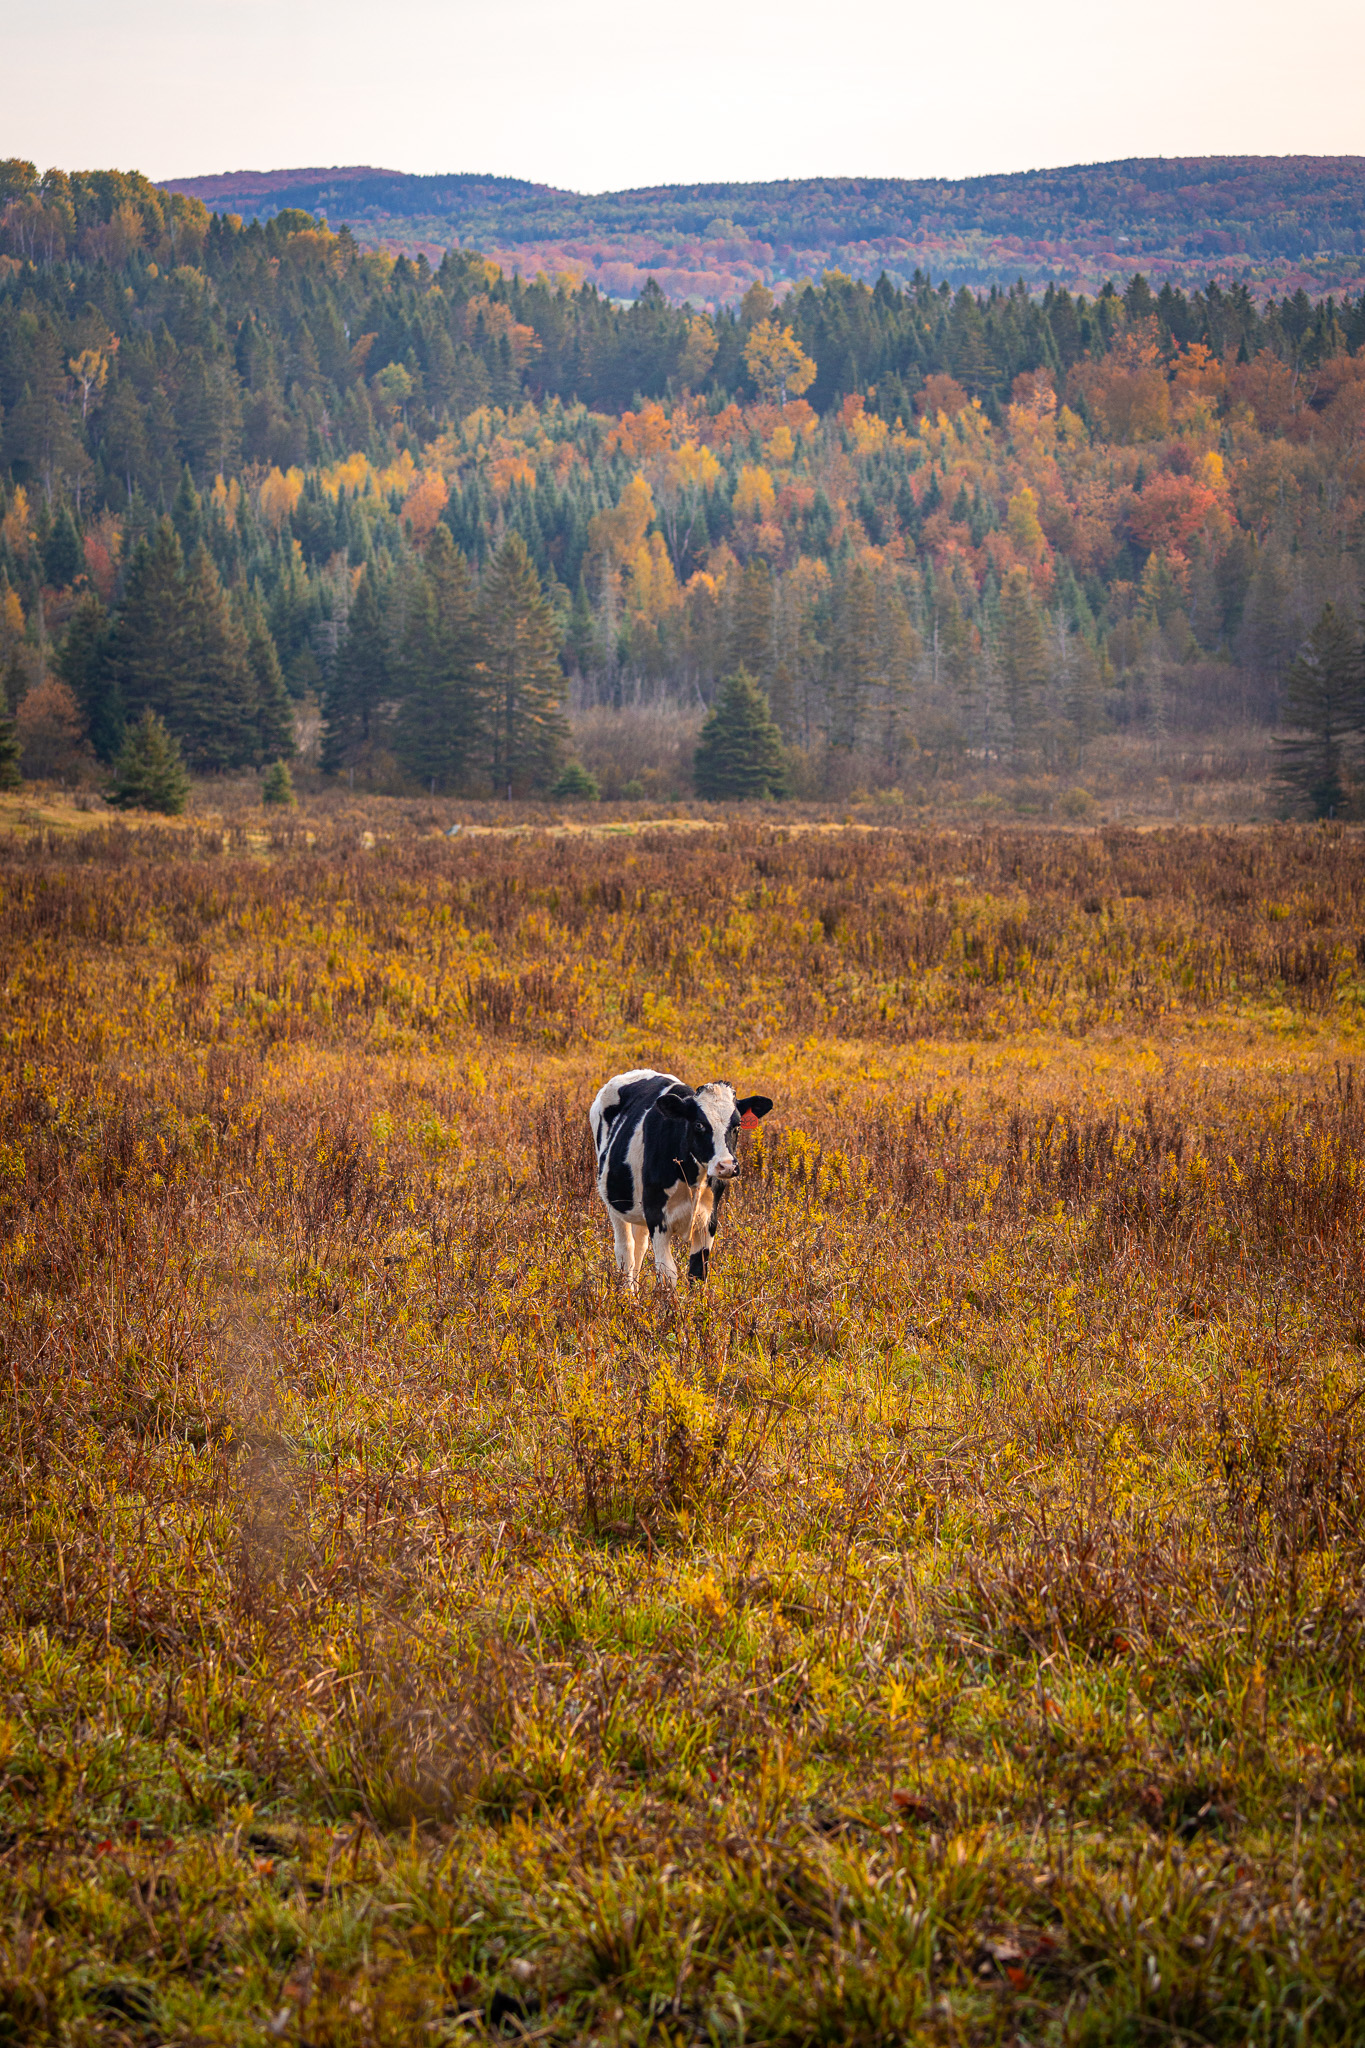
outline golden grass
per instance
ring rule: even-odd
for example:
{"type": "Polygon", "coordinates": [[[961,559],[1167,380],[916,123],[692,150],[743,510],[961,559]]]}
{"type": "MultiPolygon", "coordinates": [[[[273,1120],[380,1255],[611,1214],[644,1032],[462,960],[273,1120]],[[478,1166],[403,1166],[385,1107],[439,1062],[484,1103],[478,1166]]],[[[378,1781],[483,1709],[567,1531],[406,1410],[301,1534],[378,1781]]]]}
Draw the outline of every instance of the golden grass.
{"type": "Polygon", "coordinates": [[[527,2035],[550,2042],[1348,2042],[1365,2030],[1359,1904],[1362,1643],[1365,840],[1341,829],[1228,833],[806,832],[736,820],[704,833],[439,838],[397,806],[390,837],[322,814],[247,827],[32,829],[0,852],[0,1246],[4,1557],[0,1622],[0,2040],[372,2043],[527,2035]],[[585,1106],[604,1075],[637,1062],[729,1078],[777,1098],[725,1213],[708,1289],[621,1298],[587,1160],[585,1106]]]}

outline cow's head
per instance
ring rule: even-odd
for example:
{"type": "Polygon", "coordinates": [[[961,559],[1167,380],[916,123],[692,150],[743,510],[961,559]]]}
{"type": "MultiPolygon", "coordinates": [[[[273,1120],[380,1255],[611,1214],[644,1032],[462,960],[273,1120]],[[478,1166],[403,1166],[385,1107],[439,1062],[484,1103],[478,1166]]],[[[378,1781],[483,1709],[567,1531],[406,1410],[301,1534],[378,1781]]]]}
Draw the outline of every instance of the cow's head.
{"type": "Polygon", "coordinates": [[[736,1178],[739,1170],[733,1147],[741,1129],[752,1128],[774,1107],[770,1098],[753,1096],[737,1099],[730,1085],[714,1081],[693,1091],[675,1083],[659,1098],[656,1106],[664,1115],[688,1125],[687,1152],[677,1156],[695,1159],[714,1188],[736,1178]]]}

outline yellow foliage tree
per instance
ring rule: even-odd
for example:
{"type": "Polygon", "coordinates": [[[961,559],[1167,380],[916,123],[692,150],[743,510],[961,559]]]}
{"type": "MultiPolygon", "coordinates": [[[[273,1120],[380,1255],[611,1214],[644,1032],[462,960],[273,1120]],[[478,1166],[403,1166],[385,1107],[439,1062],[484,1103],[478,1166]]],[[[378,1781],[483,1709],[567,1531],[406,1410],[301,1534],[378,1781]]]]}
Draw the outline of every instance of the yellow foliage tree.
{"type": "Polygon", "coordinates": [[[779,327],[773,318],[765,318],[754,326],[745,344],[744,360],[763,400],[770,402],[776,399],[785,406],[789,395],[799,396],[813,383],[817,366],[803,351],[789,327],[779,327]]]}
{"type": "Polygon", "coordinates": [[[694,390],[704,379],[716,355],[718,344],[714,328],[706,316],[698,315],[688,321],[688,337],[683,349],[678,368],[679,384],[684,391],[694,390]]]}
{"type": "Polygon", "coordinates": [[[715,488],[722,475],[721,465],[710,449],[689,439],[678,450],[671,450],[650,464],[650,473],[658,516],[667,537],[675,568],[681,569],[705,494],[715,488]]]}
{"type": "Polygon", "coordinates": [[[619,568],[634,558],[642,545],[647,530],[655,515],[654,503],[649,484],[642,474],[637,474],[625,488],[617,505],[597,513],[589,523],[588,552],[590,560],[614,568],[619,568]]]}
{"type": "Polygon", "coordinates": [[[734,513],[737,517],[761,521],[768,519],[775,509],[775,489],[771,475],[763,465],[743,465],[733,500],[734,513]]]}
{"type": "Polygon", "coordinates": [[[430,538],[449,499],[449,485],[438,470],[430,469],[421,473],[408,495],[403,507],[403,519],[409,526],[414,545],[422,546],[430,538]]]}
{"type": "Polygon", "coordinates": [[[14,486],[8,509],[0,523],[0,535],[18,560],[27,560],[33,535],[30,524],[30,505],[25,487],[21,484],[14,486]]]}
{"type": "Polygon", "coordinates": [[[632,614],[655,621],[681,602],[681,594],[663,535],[655,532],[637,548],[627,565],[629,576],[627,607],[632,614]]]}
{"type": "Polygon", "coordinates": [[[278,532],[289,517],[302,494],[304,481],[302,470],[294,466],[286,473],[273,466],[259,486],[258,511],[261,520],[278,532]]]}
{"type": "Polygon", "coordinates": [[[670,448],[672,438],[669,422],[661,406],[656,402],[649,402],[638,411],[625,413],[607,436],[606,447],[608,452],[619,450],[628,457],[638,460],[664,452],[670,448]]]}
{"type": "Polygon", "coordinates": [[[1037,495],[1030,486],[1025,485],[1009,499],[1006,524],[1009,537],[1020,554],[1030,560],[1037,560],[1046,550],[1046,540],[1039,520],[1037,495]]]}
{"type": "Polygon", "coordinates": [[[110,362],[119,345],[119,338],[110,332],[104,345],[86,348],[68,362],[68,370],[82,390],[82,421],[86,420],[92,397],[102,392],[106,381],[110,362]]]}

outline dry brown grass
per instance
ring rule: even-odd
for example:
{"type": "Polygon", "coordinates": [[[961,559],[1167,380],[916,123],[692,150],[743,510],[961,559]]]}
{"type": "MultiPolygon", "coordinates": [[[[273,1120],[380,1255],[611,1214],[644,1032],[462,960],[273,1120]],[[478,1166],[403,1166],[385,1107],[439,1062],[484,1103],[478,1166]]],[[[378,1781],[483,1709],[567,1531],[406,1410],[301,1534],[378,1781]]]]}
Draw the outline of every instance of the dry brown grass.
{"type": "Polygon", "coordinates": [[[1349,833],[797,832],[738,819],[701,834],[436,839],[401,805],[331,824],[321,814],[255,827],[29,832],[0,861],[4,985],[0,1144],[3,1509],[0,2023],[16,2039],[371,2042],[526,2032],[557,2041],[1353,2041],[1365,2012],[1357,1927],[1365,1408],[1360,1404],[1365,842],[1349,833]],[[621,1299],[591,1187],[584,1108],[603,1074],[639,1061],[761,1085],[779,1108],[751,1145],[706,1292],[621,1299]]]}

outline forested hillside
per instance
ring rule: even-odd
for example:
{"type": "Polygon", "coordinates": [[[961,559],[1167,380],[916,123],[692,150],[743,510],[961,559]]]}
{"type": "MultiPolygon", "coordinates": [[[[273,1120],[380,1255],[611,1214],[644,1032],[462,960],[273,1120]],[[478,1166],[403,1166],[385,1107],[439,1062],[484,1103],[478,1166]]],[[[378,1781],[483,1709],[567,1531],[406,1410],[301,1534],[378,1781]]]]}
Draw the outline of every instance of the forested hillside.
{"type": "Polygon", "coordinates": [[[763,686],[805,791],[926,776],[954,757],[1075,769],[1105,730],[1204,731],[1275,716],[1288,665],[1327,601],[1352,620],[1358,611],[1365,440],[1365,299],[1255,301],[1244,288],[1153,292],[1139,273],[1093,297],[826,277],[782,302],[756,284],[735,311],[702,316],[649,291],[625,310],[587,286],[518,281],[466,248],[429,263],[368,253],[296,210],[246,225],[123,173],[36,177],[9,165],[0,275],[0,672],[30,773],[113,756],[130,721],[156,710],[199,770],[241,767],[288,755],[298,712],[320,707],[322,765],[385,786],[532,790],[552,783],[569,741],[563,706],[655,695],[701,704],[741,665],[763,686]]]}
{"type": "Polygon", "coordinates": [[[826,178],[755,184],[720,183],[585,195],[509,178],[410,175],[367,167],[229,174],[172,181],[173,189],[250,220],[297,207],[349,225],[364,245],[438,258],[454,240],[476,245],[526,276],[570,270],[612,295],[635,296],[652,275],[667,296],[712,304],[736,302],[750,283],[814,278],[831,265],[872,284],[884,272],[904,286],[920,268],[957,286],[1061,283],[1093,293],[1112,275],[1137,269],[1185,287],[1203,284],[1211,271],[1264,292],[1358,290],[1365,281],[1365,157],[1145,159],[954,180],[826,178]]]}

